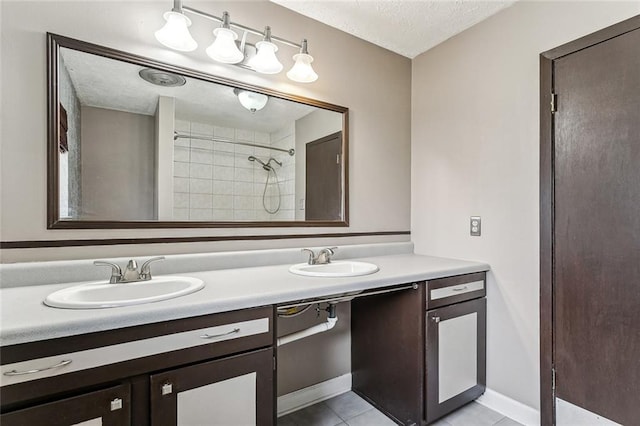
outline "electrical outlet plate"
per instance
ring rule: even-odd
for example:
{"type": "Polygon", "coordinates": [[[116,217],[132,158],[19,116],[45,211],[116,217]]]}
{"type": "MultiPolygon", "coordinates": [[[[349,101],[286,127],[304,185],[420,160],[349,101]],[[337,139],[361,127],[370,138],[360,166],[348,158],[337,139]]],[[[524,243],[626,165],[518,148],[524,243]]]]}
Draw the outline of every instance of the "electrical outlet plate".
{"type": "Polygon", "coordinates": [[[481,236],[481,217],[479,216],[471,216],[470,219],[470,235],[473,236],[481,236]]]}

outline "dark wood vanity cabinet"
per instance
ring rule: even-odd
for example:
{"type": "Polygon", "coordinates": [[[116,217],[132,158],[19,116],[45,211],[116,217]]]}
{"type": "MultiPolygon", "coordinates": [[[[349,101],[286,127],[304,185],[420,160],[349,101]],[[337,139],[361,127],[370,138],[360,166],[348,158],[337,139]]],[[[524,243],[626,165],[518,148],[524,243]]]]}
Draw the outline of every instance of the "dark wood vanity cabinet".
{"type": "Polygon", "coordinates": [[[37,425],[62,426],[75,425],[79,423],[90,425],[117,426],[127,426],[131,424],[131,393],[129,384],[122,384],[98,391],[90,392],[71,397],[18,410],[0,415],[0,423],[4,426],[18,426],[37,425]]]}
{"type": "Polygon", "coordinates": [[[407,425],[420,425],[423,415],[424,389],[423,385],[424,357],[424,339],[425,283],[421,281],[416,288],[378,295],[367,296],[355,299],[351,302],[352,376],[352,390],[400,424],[407,425]]]}
{"type": "Polygon", "coordinates": [[[0,424],[25,426],[42,424],[65,426],[81,423],[126,426],[199,424],[204,417],[208,425],[229,425],[229,408],[247,424],[272,426],[274,422],[274,373],[273,330],[274,312],[271,306],[191,318],[2,348],[2,375],[0,424]]]}
{"type": "Polygon", "coordinates": [[[431,423],[480,396],[485,391],[486,361],[486,273],[481,272],[419,282],[417,289],[360,298],[352,301],[352,362],[353,390],[401,425],[419,425],[431,423]]]}
{"type": "Polygon", "coordinates": [[[274,416],[273,393],[273,348],[266,348],[258,351],[184,367],[151,375],[150,380],[151,424],[155,426],[200,425],[272,425],[274,416]]]}

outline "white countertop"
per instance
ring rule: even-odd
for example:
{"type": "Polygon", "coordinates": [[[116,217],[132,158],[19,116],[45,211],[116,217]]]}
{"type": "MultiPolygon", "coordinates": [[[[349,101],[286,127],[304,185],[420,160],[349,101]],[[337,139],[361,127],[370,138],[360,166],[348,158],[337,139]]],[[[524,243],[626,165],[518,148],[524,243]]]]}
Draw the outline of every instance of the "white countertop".
{"type": "Polygon", "coordinates": [[[490,270],[489,265],[484,263],[410,254],[356,258],[375,264],[381,269],[376,273],[360,277],[338,278],[305,277],[292,274],[288,271],[290,264],[175,274],[200,278],[206,283],[205,288],[197,292],[181,297],[153,303],[117,308],[76,310],[51,308],[44,305],[42,301],[49,293],[74,284],[37,285],[0,289],[0,345],[5,346],[100,331],[260,306],[283,303],[308,298],[372,289],[424,280],[490,270]]]}

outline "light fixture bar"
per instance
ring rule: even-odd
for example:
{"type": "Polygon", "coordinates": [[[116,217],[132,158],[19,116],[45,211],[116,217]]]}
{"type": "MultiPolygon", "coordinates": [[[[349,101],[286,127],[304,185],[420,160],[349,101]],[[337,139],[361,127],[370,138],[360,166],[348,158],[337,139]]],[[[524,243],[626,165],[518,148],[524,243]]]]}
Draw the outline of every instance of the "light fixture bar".
{"type": "MultiPolygon", "coordinates": [[[[209,14],[187,6],[182,6],[180,0],[174,0],[174,10],[179,3],[182,11],[191,13],[207,19],[221,23],[223,22],[223,19],[214,15],[209,14]]],[[[251,33],[255,35],[263,37],[264,36],[264,32],[257,30],[253,28],[232,22],[230,22],[229,25],[237,29],[251,33]]],[[[271,40],[300,49],[303,45],[275,36],[271,35],[271,40]]]]}
{"type": "Polygon", "coordinates": [[[182,0],[174,0],[173,5],[172,11],[179,13],[183,13],[183,11],[182,0]]]}

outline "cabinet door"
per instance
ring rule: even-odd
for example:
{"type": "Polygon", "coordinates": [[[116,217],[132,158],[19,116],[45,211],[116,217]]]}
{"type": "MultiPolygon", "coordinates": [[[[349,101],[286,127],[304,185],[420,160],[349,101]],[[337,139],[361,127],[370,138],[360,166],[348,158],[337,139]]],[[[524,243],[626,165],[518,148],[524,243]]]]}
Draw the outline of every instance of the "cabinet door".
{"type": "Polygon", "coordinates": [[[269,348],[258,351],[194,365],[152,375],[150,380],[151,390],[151,425],[156,426],[199,426],[203,425],[214,426],[229,426],[272,425],[274,419],[273,350],[269,348]]]}
{"type": "Polygon", "coordinates": [[[486,373],[486,298],[480,298],[427,312],[426,329],[426,421],[432,422],[480,396],[485,391],[486,373]]]}
{"type": "Polygon", "coordinates": [[[5,426],[37,426],[41,425],[54,426],[125,426],[130,425],[130,417],[131,405],[130,388],[128,384],[124,384],[107,389],[89,393],[4,414],[0,416],[0,425],[5,426]]]}

